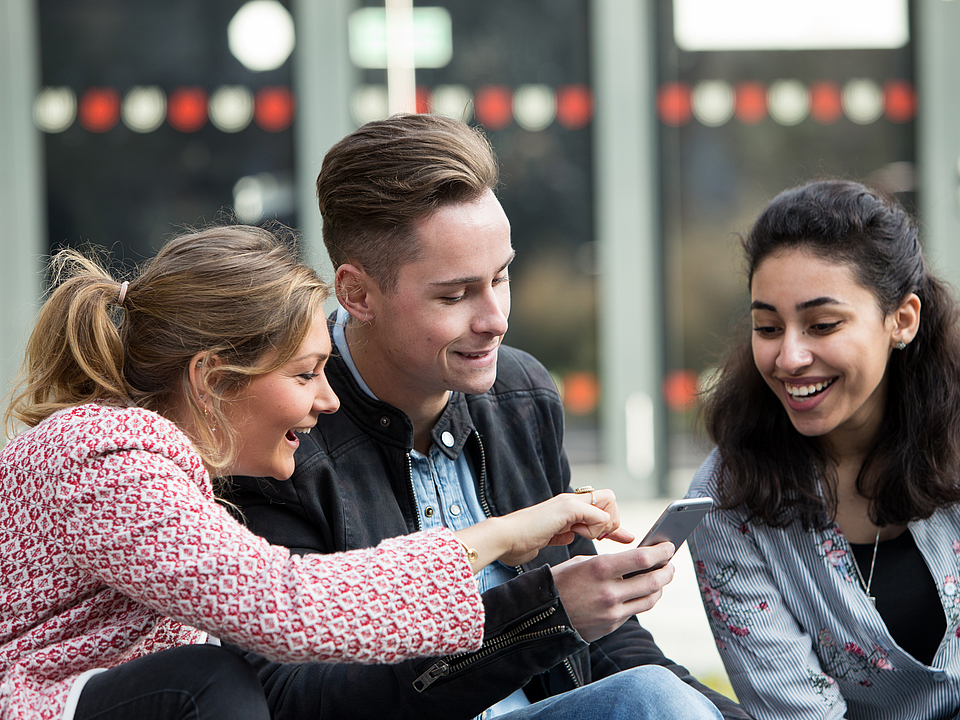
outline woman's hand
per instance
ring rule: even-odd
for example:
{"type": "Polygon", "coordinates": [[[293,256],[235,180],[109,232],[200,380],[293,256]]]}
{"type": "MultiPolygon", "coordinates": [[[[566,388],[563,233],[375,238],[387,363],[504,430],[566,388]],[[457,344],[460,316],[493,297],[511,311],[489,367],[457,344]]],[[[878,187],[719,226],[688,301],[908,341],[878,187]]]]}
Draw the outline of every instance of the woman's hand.
{"type": "Polygon", "coordinates": [[[543,546],[569,544],[578,535],[590,539],[607,538],[626,543],[635,540],[633,533],[619,528],[619,514],[614,493],[610,489],[580,493],[565,493],[533,506],[499,517],[491,518],[455,533],[466,546],[477,551],[477,559],[471,563],[475,572],[497,559],[509,565],[518,565],[533,559],[543,546]]]}

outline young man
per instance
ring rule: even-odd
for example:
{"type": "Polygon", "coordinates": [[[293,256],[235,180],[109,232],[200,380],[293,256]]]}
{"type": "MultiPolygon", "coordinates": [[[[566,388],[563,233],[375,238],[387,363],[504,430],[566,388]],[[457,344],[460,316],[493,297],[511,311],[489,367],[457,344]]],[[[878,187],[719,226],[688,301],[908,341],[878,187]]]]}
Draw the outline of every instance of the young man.
{"type": "MultiPolygon", "coordinates": [[[[295,474],[287,483],[237,477],[235,499],[252,530],[298,553],[338,551],[373,545],[382,539],[442,524],[456,529],[533,504],[569,490],[570,470],[562,445],[563,409],[550,376],[532,356],[501,344],[510,310],[509,267],[513,257],[509,223],[493,191],[498,181],[496,161],[485,138],[467,125],[437,116],[407,115],[369,124],[343,139],[326,154],[317,184],[325,243],[336,270],[335,286],[340,308],[329,322],[335,349],[325,371],[342,404],[338,414],[321,417],[313,431],[300,437],[295,474]]],[[[623,575],[666,562],[674,548],[667,544],[598,557],[590,541],[578,538],[570,545],[544,548],[534,562],[517,569],[497,564],[478,574],[486,611],[486,641],[478,653],[384,666],[280,665],[252,656],[277,718],[463,718],[503,716],[510,719],[686,717],[748,717],[736,704],[696,682],[687,671],[666,658],[633,615],[651,608],[674,573],[671,565],[624,580],[623,575]]],[[[389,597],[370,597],[370,603],[389,603],[389,597]]]]}

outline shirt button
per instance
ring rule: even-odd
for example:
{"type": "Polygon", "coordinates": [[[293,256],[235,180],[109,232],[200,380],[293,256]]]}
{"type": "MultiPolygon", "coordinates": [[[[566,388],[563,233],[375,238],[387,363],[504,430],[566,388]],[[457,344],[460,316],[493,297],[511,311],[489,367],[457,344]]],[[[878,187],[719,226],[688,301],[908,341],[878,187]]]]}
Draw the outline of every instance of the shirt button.
{"type": "Polygon", "coordinates": [[[450,513],[455,516],[457,516],[461,513],[461,509],[458,504],[453,504],[450,508],[450,513]]]}
{"type": "Polygon", "coordinates": [[[441,441],[445,446],[449,448],[454,446],[455,441],[454,436],[448,431],[444,431],[441,436],[441,441]]]}
{"type": "Polygon", "coordinates": [[[380,424],[384,427],[388,427],[390,424],[390,418],[386,416],[382,416],[380,419],[380,424]]]}
{"type": "Polygon", "coordinates": [[[947,681],[947,673],[940,671],[933,673],[933,681],[940,683],[947,681]]]}
{"type": "Polygon", "coordinates": [[[426,507],[424,511],[425,516],[428,517],[432,517],[434,513],[434,511],[433,507],[426,507]]]}

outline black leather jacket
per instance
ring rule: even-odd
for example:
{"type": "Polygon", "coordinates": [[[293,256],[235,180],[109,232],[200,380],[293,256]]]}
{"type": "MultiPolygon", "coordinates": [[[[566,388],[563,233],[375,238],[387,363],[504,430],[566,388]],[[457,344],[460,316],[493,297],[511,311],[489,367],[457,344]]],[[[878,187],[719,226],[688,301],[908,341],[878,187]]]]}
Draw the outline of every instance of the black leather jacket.
{"type": "MultiPolygon", "coordinates": [[[[708,696],[727,718],[749,718],[739,706],[695,681],[686,669],[668,660],[634,617],[602,640],[586,644],[571,626],[548,567],[578,554],[595,554],[593,544],[579,537],[571,546],[544,548],[534,562],[517,569],[519,576],[483,594],[486,616],[484,647],[474,653],[375,666],[318,664],[281,665],[252,654],[244,655],[256,666],[276,720],[328,718],[411,718],[448,720],[472,718],[522,686],[532,702],[558,694],[633,666],[661,664],[708,696]]],[[[339,412],[322,417],[309,435],[301,435],[294,475],[285,483],[257,478],[234,478],[235,489],[230,499],[240,507],[251,530],[297,553],[340,551],[373,546],[383,539],[418,530],[409,458],[414,430],[407,415],[364,394],[339,356],[327,363],[327,377],[342,403],[339,412]]],[[[562,446],[563,410],[553,382],[543,367],[527,353],[504,346],[500,348],[497,381],[490,391],[476,396],[454,393],[432,433],[435,446],[452,458],[465,451],[476,475],[481,506],[489,516],[506,514],[569,490],[570,469],[562,446]],[[449,431],[456,440],[450,449],[439,439],[449,431]]]]}

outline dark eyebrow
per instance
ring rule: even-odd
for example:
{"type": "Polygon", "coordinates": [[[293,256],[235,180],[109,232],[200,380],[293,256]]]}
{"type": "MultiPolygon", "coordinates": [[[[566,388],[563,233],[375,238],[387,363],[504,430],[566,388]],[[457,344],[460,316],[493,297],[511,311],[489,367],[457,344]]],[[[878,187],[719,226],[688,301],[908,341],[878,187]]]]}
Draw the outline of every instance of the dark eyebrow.
{"type": "Polygon", "coordinates": [[[800,303],[795,307],[799,311],[832,304],[839,305],[844,305],[842,301],[827,296],[823,296],[800,303]]]}
{"type": "MultiPolygon", "coordinates": [[[[833,304],[841,305],[845,304],[841,301],[827,296],[823,296],[799,303],[795,306],[797,311],[802,311],[821,306],[833,304]]],[[[776,308],[771,304],[760,301],[753,301],[750,306],[751,310],[763,310],[772,312],[776,312],[776,308]]]]}
{"type": "MultiPolygon", "coordinates": [[[[480,282],[485,278],[478,276],[470,276],[441,281],[431,282],[430,286],[442,287],[468,285],[480,282]]],[[[496,275],[502,272],[512,263],[517,252],[513,251],[507,261],[498,269],[496,275]]]]}

